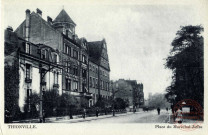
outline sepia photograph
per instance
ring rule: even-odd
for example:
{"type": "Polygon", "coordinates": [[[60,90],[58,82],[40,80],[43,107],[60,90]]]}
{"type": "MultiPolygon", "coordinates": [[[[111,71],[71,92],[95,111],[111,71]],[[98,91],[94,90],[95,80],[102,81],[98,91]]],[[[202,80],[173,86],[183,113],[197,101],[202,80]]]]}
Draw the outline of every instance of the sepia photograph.
{"type": "MultiPolygon", "coordinates": [[[[79,130],[78,125],[90,126],[103,124],[102,128],[106,127],[114,132],[108,124],[116,124],[116,129],[120,129],[119,125],[128,124],[139,125],[150,128],[167,130],[169,128],[179,131],[193,131],[194,135],[198,131],[206,129],[205,112],[205,74],[205,32],[207,17],[205,13],[207,2],[202,0],[198,2],[165,3],[155,2],[144,3],[140,2],[118,2],[112,1],[104,2],[94,1],[90,2],[66,0],[60,1],[46,1],[1,0],[1,28],[2,32],[1,39],[1,47],[2,77],[1,81],[3,86],[1,92],[1,133],[7,135],[9,130],[13,133],[17,130],[25,129],[38,131],[45,124],[48,130],[50,126],[54,127],[64,125],[63,129],[72,126],[79,130]]],[[[136,130],[136,134],[141,133],[136,130]]]]}

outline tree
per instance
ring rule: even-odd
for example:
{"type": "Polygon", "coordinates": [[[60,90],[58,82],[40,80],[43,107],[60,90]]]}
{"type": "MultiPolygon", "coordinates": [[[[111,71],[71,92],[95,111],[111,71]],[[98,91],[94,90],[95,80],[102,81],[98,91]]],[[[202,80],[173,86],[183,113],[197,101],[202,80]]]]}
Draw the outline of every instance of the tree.
{"type": "Polygon", "coordinates": [[[43,92],[43,108],[45,112],[46,117],[47,116],[53,116],[57,113],[56,112],[58,105],[59,95],[56,89],[51,89],[53,90],[47,90],[43,92]]]}
{"type": "Polygon", "coordinates": [[[31,94],[30,97],[27,97],[30,98],[30,102],[31,103],[27,102],[28,100],[26,97],[25,101],[26,99],[26,104],[24,106],[24,117],[23,115],[22,119],[29,117],[30,118],[35,118],[39,116],[39,112],[38,109],[40,108],[37,108],[37,104],[38,106],[39,104],[40,99],[39,94],[38,94],[35,92],[31,94]]]}
{"type": "Polygon", "coordinates": [[[116,98],[115,101],[115,109],[124,109],[128,106],[128,102],[126,99],[126,101],[121,98],[116,98]]]}
{"type": "Polygon", "coordinates": [[[5,81],[4,85],[4,89],[5,105],[5,114],[8,114],[6,115],[5,116],[5,122],[8,122],[12,120],[17,119],[19,118],[20,110],[18,105],[19,93],[19,74],[18,59],[6,57],[5,59],[4,76],[5,81]],[[8,61],[12,61],[10,65],[8,61]]]}
{"type": "Polygon", "coordinates": [[[77,100],[74,96],[64,93],[59,97],[58,102],[59,102],[58,105],[58,115],[69,115],[72,120],[73,116],[72,118],[73,110],[73,109],[77,108],[78,102],[77,100]]]}
{"type": "Polygon", "coordinates": [[[158,108],[156,107],[164,108],[168,107],[169,109],[170,105],[167,101],[164,94],[159,94],[157,93],[153,95],[152,96],[149,100],[149,107],[158,108]]]}
{"type": "Polygon", "coordinates": [[[204,30],[202,26],[184,26],[176,33],[176,37],[173,41],[171,45],[172,45],[172,49],[170,52],[170,56],[166,59],[166,63],[165,66],[173,71],[172,81],[171,86],[167,87],[166,91],[167,91],[166,97],[168,101],[174,103],[184,99],[191,99],[196,101],[203,106],[204,92],[204,68],[203,59],[204,61],[203,52],[203,48],[204,44],[203,42],[203,38],[201,34],[204,30]]]}

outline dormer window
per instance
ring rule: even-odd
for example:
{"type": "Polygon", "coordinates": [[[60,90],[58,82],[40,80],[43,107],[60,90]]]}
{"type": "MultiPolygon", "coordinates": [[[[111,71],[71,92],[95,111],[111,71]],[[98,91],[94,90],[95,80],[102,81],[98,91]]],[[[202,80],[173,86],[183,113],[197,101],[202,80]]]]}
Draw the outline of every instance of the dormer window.
{"type": "Polygon", "coordinates": [[[82,55],[82,62],[86,64],[87,62],[86,56],[84,55],[82,55]]]}
{"type": "Polygon", "coordinates": [[[46,50],[42,50],[41,53],[41,58],[45,60],[47,59],[48,51],[46,50]]]}
{"type": "Polygon", "coordinates": [[[54,54],[54,62],[57,63],[58,62],[57,55],[58,54],[54,54]]]}
{"type": "Polygon", "coordinates": [[[28,43],[24,44],[26,45],[26,51],[25,49],[26,53],[30,54],[30,44],[28,43]]]}
{"type": "Polygon", "coordinates": [[[104,43],[103,43],[103,48],[107,49],[106,48],[106,44],[104,43]]]}

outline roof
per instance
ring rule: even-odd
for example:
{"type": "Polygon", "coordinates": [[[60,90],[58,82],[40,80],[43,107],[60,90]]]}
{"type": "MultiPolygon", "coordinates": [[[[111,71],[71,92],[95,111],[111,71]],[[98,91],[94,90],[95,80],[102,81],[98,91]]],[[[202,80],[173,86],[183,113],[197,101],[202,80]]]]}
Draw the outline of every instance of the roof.
{"type": "Polygon", "coordinates": [[[103,41],[95,41],[93,42],[88,42],[89,51],[89,55],[90,59],[91,60],[96,63],[99,63],[99,58],[101,57],[101,53],[102,49],[103,41]]]}
{"type": "Polygon", "coordinates": [[[73,24],[76,25],[70,17],[63,8],[62,10],[54,20],[54,22],[68,22],[73,24]]]}

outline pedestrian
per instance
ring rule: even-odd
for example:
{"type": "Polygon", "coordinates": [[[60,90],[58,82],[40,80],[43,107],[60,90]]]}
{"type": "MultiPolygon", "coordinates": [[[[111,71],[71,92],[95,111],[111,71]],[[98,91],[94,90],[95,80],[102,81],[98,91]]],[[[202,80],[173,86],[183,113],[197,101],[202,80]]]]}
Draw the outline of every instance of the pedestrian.
{"type": "Polygon", "coordinates": [[[83,112],[83,117],[85,120],[86,113],[86,109],[84,107],[83,112]]]}
{"type": "Polygon", "coordinates": [[[160,114],[160,107],[157,108],[158,114],[159,116],[160,114]]]}
{"type": "Polygon", "coordinates": [[[176,118],[175,121],[179,123],[180,124],[181,124],[183,120],[182,116],[182,112],[180,108],[179,107],[175,113],[176,118]]]}
{"type": "Polygon", "coordinates": [[[168,112],[168,107],[166,107],[166,111],[168,112]]]}
{"type": "Polygon", "coordinates": [[[46,115],[45,110],[43,110],[43,123],[45,123],[45,119],[46,115]]]}
{"type": "Polygon", "coordinates": [[[99,111],[100,110],[96,109],[96,117],[98,117],[99,111]]]}

